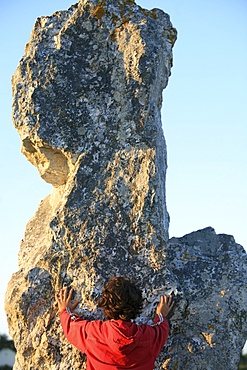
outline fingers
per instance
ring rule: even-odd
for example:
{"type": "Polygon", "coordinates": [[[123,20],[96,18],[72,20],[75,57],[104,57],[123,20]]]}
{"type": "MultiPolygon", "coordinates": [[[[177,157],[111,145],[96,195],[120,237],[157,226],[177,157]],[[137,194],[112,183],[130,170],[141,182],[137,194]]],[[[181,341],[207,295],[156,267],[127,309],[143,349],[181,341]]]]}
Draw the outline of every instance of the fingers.
{"type": "Polygon", "coordinates": [[[169,296],[165,295],[163,296],[165,301],[165,302],[167,305],[171,305],[172,301],[172,297],[170,294],[169,296]]]}
{"type": "MultiPolygon", "coordinates": [[[[66,301],[69,302],[70,302],[72,297],[73,291],[72,287],[69,292],[68,297],[66,301]]],[[[67,294],[67,286],[66,288],[66,296],[67,294]]]]}
{"type": "Polygon", "coordinates": [[[70,302],[71,298],[72,298],[73,290],[74,289],[70,289],[69,294],[67,293],[68,289],[68,287],[65,287],[61,288],[59,292],[55,295],[57,301],[59,302],[63,301],[68,302],[70,302]]]}
{"type": "Polygon", "coordinates": [[[160,300],[159,304],[162,305],[165,303],[165,297],[167,297],[162,295],[160,298],[160,300]]]}
{"type": "Polygon", "coordinates": [[[165,311],[166,309],[169,313],[172,308],[174,304],[174,302],[171,295],[167,296],[168,295],[163,295],[161,298],[160,304],[164,307],[165,311]]]}
{"type": "MultiPolygon", "coordinates": [[[[61,301],[68,303],[66,304],[71,304],[72,297],[74,290],[71,288],[68,293],[68,287],[62,287],[59,292],[55,294],[55,297],[58,302],[62,302],[61,301]]],[[[75,306],[76,306],[82,301],[80,300],[79,300],[72,304],[75,306]]]]}
{"type": "Polygon", "coordinates": [[[166,303],[169,307],[172,306],[173,306],[174,302],[172,301],[172,297],[170,294],[168,298],[166,295],[166,303]]]}
{"type": "Polygon", "coordinates": [[[172,301],[172,297],[171,295],[167,296],[168,295],[162,295],[160,298],[160,300],[159,305],[163,305],[161,306],[165,305],[169,306],[169,307],[173,305],[175,303],[172,301]]]}
{"type": "Polygon", "coordinates": [[[79,300],[73,303],[71,302],[73,293],[74,291],[71,287],[71,289],[67,287],[63,287],[59,292],[55,294],[56,302],[57,305],[60,312],[64,309],[68,308],[72,310],[73,312],[73,310],[81,301],[79,300]]]}
{"type": "Polygon", "coordinates": [[[174,301],[172,301],[172,297],[170,294],[168,298],[167,296],[166,304],[167,308],[167,313],[169,313],[173,307],[174,303],[174,301]]]}

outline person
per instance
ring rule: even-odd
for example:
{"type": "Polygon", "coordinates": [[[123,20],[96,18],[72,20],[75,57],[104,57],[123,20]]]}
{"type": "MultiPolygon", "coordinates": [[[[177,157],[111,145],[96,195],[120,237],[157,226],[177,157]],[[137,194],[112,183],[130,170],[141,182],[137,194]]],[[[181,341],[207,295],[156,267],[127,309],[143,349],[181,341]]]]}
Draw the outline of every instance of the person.
{"type": "Polygon", "coordinates": [[[68,291],[67,287],[61,289],[56,296],[56,300],[60,314],[60,321],[65,335],[69,342],[76,347],[83,353],[87,355],[87,370],[109,370],[122,369],[153,370],[155,361],[163,347],[168,337],[169,331],[169,325],[167,317],[174,304],[171,296],[162,295],[156,309],[156,314],[153,325],[144,324],[138,325],[132,321],[142,312],[143,304],[142,292],[136,285],[127,278],[123,277],[111,277],[102,290],[102,296],[97,303],[98,307],[102,308],[106,321],[102,320],[96,320],[92,321],[83,319],[76,314],[74,310],[81,301],[72,302],[72,298],[73,290],[68,291]]]}

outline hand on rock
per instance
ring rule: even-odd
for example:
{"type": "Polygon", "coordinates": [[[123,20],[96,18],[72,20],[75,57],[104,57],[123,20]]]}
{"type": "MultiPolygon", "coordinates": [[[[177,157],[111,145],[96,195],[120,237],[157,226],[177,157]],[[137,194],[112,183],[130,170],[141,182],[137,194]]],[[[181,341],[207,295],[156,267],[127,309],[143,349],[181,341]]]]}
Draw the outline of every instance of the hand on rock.
{"type": "Polygon", "coordinates": [[[71,288],[68,294],[68,287],[65,287],[61,289],[59,293],[56,294],[56,302],[58,305],[59,312],[61,312],[64,308],[68,307],[72,313],[75,308],[81,301],[79,300],[73,303],[71,302],[73,291],[71,288]]]}
{"type": "Polygon", "coordinates": [[[160,301],[157,307],[156,312],[158,314],[162,314],[166,317],[173,307],[174,303],[172,300],[172,298],[171,294],[168,298],[166,295],[162,295],[160,299],[160,301]]]}

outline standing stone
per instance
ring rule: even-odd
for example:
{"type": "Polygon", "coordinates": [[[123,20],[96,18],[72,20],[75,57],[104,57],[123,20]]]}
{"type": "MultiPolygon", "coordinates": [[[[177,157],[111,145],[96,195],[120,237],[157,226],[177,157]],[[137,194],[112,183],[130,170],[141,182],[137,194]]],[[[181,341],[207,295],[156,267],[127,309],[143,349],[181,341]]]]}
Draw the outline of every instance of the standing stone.
{"type": "Polygon", "coordinates": [[[176,38],[176,32],[170,22],[168,15],[157,9],[150,11],[143,9],[130,0],[116,1],[81,0],[67,11],[57,12],[49,17],[42,17],[37,20],[22,58],[13,77],[13,121],[22,141],[22,152],[32,164],[36,166],[42,178],[53,185],[53,193],[42,201],[35,215],[28,223],[19,254],[19,271],[12,276],[6,296],[6,309],[10,331],[17,349],[15,370],[27,369],[82,369],[82,355],[68,344],[62,333],[54,304],[54,294],[64,285],[71,285],[84,302],[81,311],[88,317],[100,318],[100,312],[95,311],[95,303],[106,280],[113,275],[126,275],[134,277],[142,286],[147,303],[143,321],[153,312],[160,293],[170,288],[172,277],[166,266],[164,248],[168,240],[168,216],[165,197],[166,147],[162,130],[160,110],[162,102],[162,91],[167,85],[172,63],[172,47],[176,38]]]}
{"type": "Polygon", "coordinates": [[[17,349],[15,370],[68,370],[85,369],[85,358],[67,342],[62,332],[54,303],[54,294],[64,285],[72,286],[83,302],[78,312],[87,318],[101,318],[101,313],[95,305],[105,281],[112,275],[127,275],[139,281],[146,299],[144,312],[137,322],[147,322],[155,310],[160,294],[173,292],[176,305],[172,318],[172,330],[166,348],[157,360],[156,369],[205,370],[232,370],[237,368],[238,358],[246,337],[247,300],[246,289],[246,252],[229,236],[216,234],[211,227],[168,242],[168,217],[165,195],[166,145],[161,126],[160,112],[162,100],[162,91],[167,85],[172,63],[172,47],[177,36],[167,14],[157,9],[149,11],[139,7],[131,0],[82,0],[67,11],[57,12],[49,17],[42,17],[37,20],[29,43],[13,77],[13,122],[20,135],[23,153],[32,164],[36,166],[42,178],[53,185],[53,193],[41,202],[35,215],[28,223],[19,254],[19,270],[12,276],[6,295],[6,309],[10,331],[17,349]]]}

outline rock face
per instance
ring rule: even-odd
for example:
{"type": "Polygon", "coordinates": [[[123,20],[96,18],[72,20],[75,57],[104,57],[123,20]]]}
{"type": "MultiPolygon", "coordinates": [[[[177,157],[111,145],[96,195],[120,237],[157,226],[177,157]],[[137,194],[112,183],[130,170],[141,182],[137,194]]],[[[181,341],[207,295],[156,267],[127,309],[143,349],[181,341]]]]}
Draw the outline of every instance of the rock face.
{"type": "Polygon", "coordinates": [[[166,348],[157,361],[156,369],[232,369],[237,366],[238,359],[246,334],[246,273],[246,255],[241,247],[235,243],[232,237],[217,235],[211,228],[168,242],[168,217],[165,195],[166,145],[161,126],[160,110],[162,101],[162,91],[167,85],[172,63],[172,47],[177,36],[168,15],[157,9],[150,11],[142,9],[130,0],[83,0],[66,11],[57,12],[51,16],[38,18],[23,57],[13,77],[13,121],[22,141],[22,152],[32,164],[36,166],[42,178],[53,185],[53,193],[41,202],[35,215],[28,223],[19,254],[19,271],[12,275],[6,295],[6,310],[10,331],[17,349],[15,370],[33,369],[70,370],[85,368],[85,358],[67,342],[62,333],[54,304],[54,293],[64,285],[71,285],[84,302],[79,312],[90,319],[102,317],[95,304],[106,280],[113,275],[129,275],[140,283],[147,302],[140,322],[147,322],[154,312],[160,294],[173,292],[176,300],[176,308],[172,318],[172,333],[166,348]],[[227,344],[222,341],[223,335],[227,335],[227,344]]]}
{"type": "Polygon", "coordinates": [[[166,146],[162,130],[160,112],[163,90],[167,84],[172,61],[172,48],[177,33],[172,27],[168,15],[159,10],[148,11],[141,8],[132,1],[91,1],[81,1],[69,9],[37,20],[25,53],[13,77],[13,122],[21,137],[23,154],[36,166],[42,178],[54,186],[52,194],[42,201],[36,214],[28,223],[19,254],[19,270],[11,279],[6,298],[6,309],[11,334],[17,348],[16,369],[25,369],[28,363],[32,369],[82,369],[81,356],[76,350],[72,350],[63,337],[53,304],[54,293],[65,284],[72,285],[84,302],[83,308],[90,314],[95,308],[95,302],[105,281],[112,275],[130,275],[139,280],[150,303],[148,311],[153,311],[153,301],[157,299],[156,285],[159,292],[167,290],[167,282],[155,283],[163,276],[165,268],[164,247],[168,239],[168,217],[165,198],[166,146]]]}
{"type": "Polygon", "coordinates": [[[236,243],[232,236],[221,234],[217,235],[211,227],[192,233],[181,238],[172,238],[166,250],[166,256],[169,266],[175,275],[178,283],[178,290],[182,291],[187,303],[184,307],[182,323],[173,316],[173,333],[169,341],[164,369],[183,369],[232,370],[238,368],[240,352],[244,345],[247,335],[247,256],[243,247],[236,243]]]}

